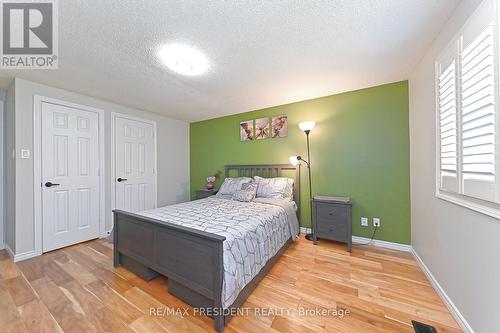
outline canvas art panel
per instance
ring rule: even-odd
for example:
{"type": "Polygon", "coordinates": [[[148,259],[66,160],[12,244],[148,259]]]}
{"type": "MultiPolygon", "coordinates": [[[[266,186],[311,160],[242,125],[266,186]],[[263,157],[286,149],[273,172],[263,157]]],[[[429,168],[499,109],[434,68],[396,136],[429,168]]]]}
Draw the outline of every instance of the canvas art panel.
{"type": "Polygon", "coordinates": [[[270,137],[270,125],[269,118],[267,117],[265,118],[260,118],[255,120],[255,137],[257,140],[266,139],[270,137]]]}
{"type": "Polygon", "coordinates": [[[244,121],[240,122],[240,141],[247,141],[254,140],[254,121],[252,120],[246,120],[248,121],[244,121]]]}
{"type": "Polygon", "coordinates": [[[272,117],[272,138],[280,138],[287,137],[288,133],[288,119],[286,115],[282,115],[278,116],[272,117]]]}

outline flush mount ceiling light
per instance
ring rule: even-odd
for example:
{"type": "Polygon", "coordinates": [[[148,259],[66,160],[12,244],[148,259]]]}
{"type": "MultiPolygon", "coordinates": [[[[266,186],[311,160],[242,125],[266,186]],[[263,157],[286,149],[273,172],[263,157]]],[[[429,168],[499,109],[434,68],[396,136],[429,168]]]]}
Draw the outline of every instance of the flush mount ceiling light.
{"type": "Polygon", "coordinates": [[[203,74],[208,70],[209,66],[207,57],[201,52],[190,46],[182,44],[168,44],[159,48],[157,54],[158,58],[171,70],[183,75],[194,76],[203,74]]]}

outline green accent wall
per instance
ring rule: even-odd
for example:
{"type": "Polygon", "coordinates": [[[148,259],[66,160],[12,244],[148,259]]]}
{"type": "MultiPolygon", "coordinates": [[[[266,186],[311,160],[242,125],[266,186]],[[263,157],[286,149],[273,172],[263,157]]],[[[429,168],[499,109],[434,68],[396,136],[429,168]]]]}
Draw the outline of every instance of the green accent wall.
{"type": "MultiPolygon", "coordinates": [[[[373,232],[372,217],[381,218],[381,226],[376,234],[375,239],[406,244],[410,244],[410,194],[408,81],[403,81],[375,87],[284,105],[198,122],[190,123],[190,182],[192,199],[196,189],[205,188],[205,178],[218,170],[224,171],[224,164],[262,164],[289,163],[289,156],[296,155],[307,156],[306,136],[298,127],[298,123],[305,120],[314,120],[318,123],[311,133],[312,186],[314,195],[350,196],[353,201],[353,236],[371,237],[373,232]],[[284,114],[288,116],[288,137],[283,138],[241,142],[239,132],[240,121],[284,114]],[[370,227],[360,227],[360,217],[369,217],[370,227]]],[[[310,212],[308,202],[307,169],[305,164],[302,168],[301,191],[301,226],[310,226],[310,212]]],[[[220,178],[215,185],[219,187],[222,180],[220,178]]]]}

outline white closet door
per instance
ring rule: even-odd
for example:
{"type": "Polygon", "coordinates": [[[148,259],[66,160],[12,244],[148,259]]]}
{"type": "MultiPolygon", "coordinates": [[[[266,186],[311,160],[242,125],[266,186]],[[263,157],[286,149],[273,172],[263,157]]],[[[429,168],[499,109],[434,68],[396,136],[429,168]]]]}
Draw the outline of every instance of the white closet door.
{"type": "Polygon", "coordinates": [[[42,172],[43,248],[44,252],[52,250],[99,237],[99,202],[100,198],[99,177],[99,117],[97,113],[49,103],[42,103],[42,172]]]}
{"type": "Polygon", "coordinates": [[[122,210],[134,212],[155,208],[156,204],[155,173],[155,139],[154,128],[153,124],[116,116],[115,121],[115,186],[115,207],[122,210]]]}

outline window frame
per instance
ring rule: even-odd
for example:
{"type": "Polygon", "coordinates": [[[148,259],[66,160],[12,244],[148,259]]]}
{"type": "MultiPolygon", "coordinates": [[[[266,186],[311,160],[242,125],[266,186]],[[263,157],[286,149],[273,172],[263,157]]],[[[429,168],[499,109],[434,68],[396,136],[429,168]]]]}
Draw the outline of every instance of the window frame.
{"type": "MultiPolygon", "coordinates": [[[[487,0],[483,0],[465,22],[444,47],[435,59],[434,64],[435,122],[435,146],[436,150],[435,163],[435,196],[438,198],[500,220],[500,203],[492,202],[467,195],[462,194],[463,184],[462,162],[463,156],[462,137],[463,131],[462,126],[461,93],[462,85],[456,85],[457,93],[457,170],[458,192],[451,191],[441,187],[442,183],[441,156],[441,128],[439,100],[439,65],[447,52],[454,48],[454,55],[456,70],[460,68],[460,48],[458,47],[462,42],[461,37],[473,18],[487,1],[491,1],[494,7],[494,11],[495,57],[494,61],[496,68],[497,74],[495,78],[495,139],[495,175],[496,186],[500,186],[500,72],[500,51],[499,6],[497,1],[487,0]]],[[[460,72],[457,72],[457,83],[460,79],[460,72]]]]}

